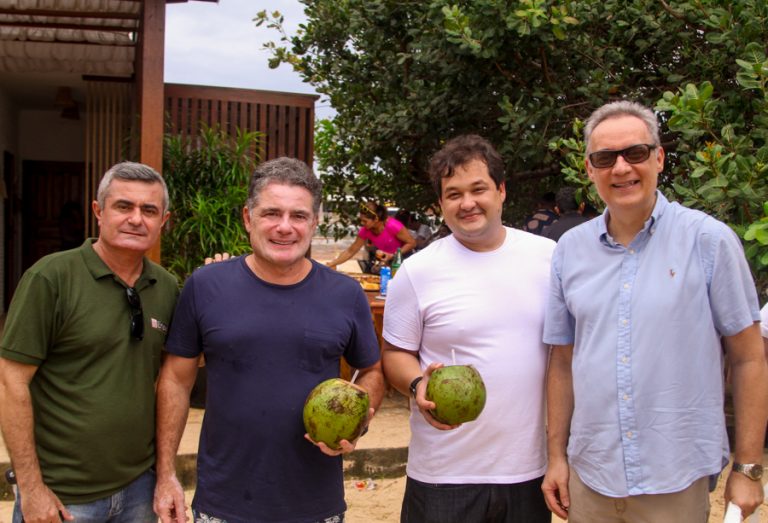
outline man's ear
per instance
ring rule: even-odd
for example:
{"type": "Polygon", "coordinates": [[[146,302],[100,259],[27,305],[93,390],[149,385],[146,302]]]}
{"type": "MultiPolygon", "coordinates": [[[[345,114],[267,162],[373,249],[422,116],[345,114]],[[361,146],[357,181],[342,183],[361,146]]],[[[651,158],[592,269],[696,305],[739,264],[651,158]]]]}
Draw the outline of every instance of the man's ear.
{"type": "Polygon", "coordinates": [[[97,200],[93,200],[91,206],[94,217],[96,217],[97,221],[100,221],[101,215],[101,211],[102,211],[99,205],[97,200]]]}
{"type": "Polygon", "coordinates": [[[243,218],[244,226],[247,232],[250,234],[251,228],[250,217],[251,219],[251,214],[249,210],[247,205],[243,207],[243,218]]]}

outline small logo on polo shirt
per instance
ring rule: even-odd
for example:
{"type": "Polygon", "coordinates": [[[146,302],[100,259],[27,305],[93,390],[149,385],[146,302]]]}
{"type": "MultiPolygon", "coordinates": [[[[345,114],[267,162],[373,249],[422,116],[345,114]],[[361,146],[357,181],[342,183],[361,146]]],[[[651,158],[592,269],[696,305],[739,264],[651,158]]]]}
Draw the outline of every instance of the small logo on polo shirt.
{"type": "Polygon", "coordinates": [[[151,326],[154,330],[155,329],[164,333],[167,333],[168,330],[168,326],[163,322],[154,318],[151,318],[151,326]]]}

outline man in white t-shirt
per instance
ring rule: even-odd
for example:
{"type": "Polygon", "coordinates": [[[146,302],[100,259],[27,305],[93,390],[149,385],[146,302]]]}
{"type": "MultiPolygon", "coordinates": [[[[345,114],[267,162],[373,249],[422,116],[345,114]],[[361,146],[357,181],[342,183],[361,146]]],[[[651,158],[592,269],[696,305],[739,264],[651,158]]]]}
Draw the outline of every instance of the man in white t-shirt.
{"type": "Polygon", "coordinates": [[[390,283],[384,317],[384,366],[386,378],[396,389],[412,398],[411,427],[406,489],[400,518],[403,523],[462,523],[478,521],[513,523],[549,523],[551,515],[539,490],[546,469],[544,391],[548,347],[542,343],[544,313],[549,285],[550,258],[556,243],[548,239],[504,226],[500,218],[505,197],[504,162],[488,141],[474,134],[453,138],[431,159],[429,171],[445,220],[453,234],[430,244],[426,249],[408,258],[390,283]],[[451,365],[454,353],[457,364],[472,364],[482,376],[488,393],[485,408],[476,421],[457,426],[444,425],[430,415],[435,404],[425,399],[426,386],[432,372],[443,364],[451,365]]]}

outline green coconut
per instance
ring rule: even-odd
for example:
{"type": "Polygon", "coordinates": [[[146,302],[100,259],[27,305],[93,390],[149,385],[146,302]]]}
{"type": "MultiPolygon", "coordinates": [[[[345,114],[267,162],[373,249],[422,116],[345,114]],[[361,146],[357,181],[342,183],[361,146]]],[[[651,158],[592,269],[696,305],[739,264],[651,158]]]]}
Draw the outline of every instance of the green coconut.
{"type": "Polygon", "coordinates": [[[454,365],[438,368],[432,373],[427,384],[426,398],[435,403],[436,407],[430,412],[436,420],[448,425],[456,425],[475,420],[483,410],[486,400],[486,388],[481,376],[477,370],[471,365],[454,365]]]}
{"type": "Polygon", "coordinates": [[[359,437],[365,429],[370,401],[367,392],[358,386],[339,378],[333,378],[322,382],[311,391],[305,402],[303,412],[303,419],[305,428],[310,437],[317,442],[321,441],[333,449],[339,449],[341,440],[353,441],[359,437]]]}

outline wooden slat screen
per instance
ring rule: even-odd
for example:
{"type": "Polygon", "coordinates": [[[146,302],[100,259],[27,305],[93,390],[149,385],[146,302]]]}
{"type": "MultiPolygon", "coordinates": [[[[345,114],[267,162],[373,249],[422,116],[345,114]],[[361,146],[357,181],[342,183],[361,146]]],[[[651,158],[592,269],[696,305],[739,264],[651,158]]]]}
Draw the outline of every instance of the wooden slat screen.
{"type": "Polygon", "coordinates": [[[314,106],[318,96],[241,89],[171,84],[165,84],[165,106],[168,132],[186,137],[198,136],[201,124],[208,126],[218,125],[233,136],[238,128],[243,131],[256,131],[262,134],[261,160],[267,160],[282,156],[288,156],[302,160],[311,166],[313,161],[314,106]]]}
{"type": "Polygon", "coordinates": [[[98,236],[98,230],[95,218],[90,211],[91,203],[96,197],[98,185],[103,175],[109,167],[123,160],[130,159],[134,156],[131,127],[135,123],[131,115],[135,113],[132,91],[133,83],[88,81],[86,100],[85,181],[85,207],[88,211],[86,221],[86,235],[91,236],[98,236]]]}

